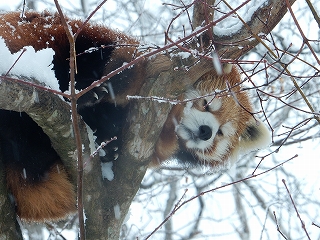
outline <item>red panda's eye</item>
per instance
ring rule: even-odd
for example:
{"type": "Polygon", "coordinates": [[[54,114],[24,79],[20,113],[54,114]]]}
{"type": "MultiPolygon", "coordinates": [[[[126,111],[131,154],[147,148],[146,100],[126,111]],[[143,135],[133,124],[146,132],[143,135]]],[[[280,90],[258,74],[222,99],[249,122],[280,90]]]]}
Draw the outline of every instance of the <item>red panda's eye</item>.
{"type": "Polygon", "coordinates": [[[209,111],[209,107],[208,103],[206,99],[204,99],[203,104],[204,109],[205,111],[209,111]]]}
{"type": "Polygon", "coordinates": [[[218,137],[219,136],[223,136],[223,133],[221,129],[219,128],[217,132],[218,137]]]}

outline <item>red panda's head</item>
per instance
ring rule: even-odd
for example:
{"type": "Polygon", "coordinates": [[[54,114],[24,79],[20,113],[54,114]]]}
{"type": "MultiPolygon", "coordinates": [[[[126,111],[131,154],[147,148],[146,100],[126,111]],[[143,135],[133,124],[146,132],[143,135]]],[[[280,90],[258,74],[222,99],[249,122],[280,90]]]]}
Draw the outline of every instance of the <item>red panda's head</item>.
{"type": "Polygon", "coordinates": [[[208,166],[212,169],[216,169],[227,165],[236,161],[239,154],[263,147],[269,144],[270,140],[270,135],[265,125],[259,120],[254,118],[252,114],[252,108],[248,94],[240,90],[240,75],[234,66],[230,73],[219,76],[213,71],[206,74],[194,84],[193,88],[189,90],[184,94],[183,99],[188,101],[183,104],[179,104],[173,107],[164,126],[156,147],[152,165],[159,165],[164,161],[170,159],[177,159],[181,162],[196,165],[203,165],[208,166]],[[230,92],[222,91],[226,86],[230,86],[230,92]]]}

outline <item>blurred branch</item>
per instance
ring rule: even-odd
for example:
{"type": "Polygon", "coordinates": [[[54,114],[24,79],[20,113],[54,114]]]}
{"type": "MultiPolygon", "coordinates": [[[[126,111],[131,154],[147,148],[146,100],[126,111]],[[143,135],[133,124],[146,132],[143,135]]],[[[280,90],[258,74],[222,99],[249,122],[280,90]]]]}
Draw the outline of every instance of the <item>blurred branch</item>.
{"type": "Polygon", "coordinates": [[[250,191],[256,199],[258,204],[259,204],[260,208],[264,211],[266,211],[266,218],[269,217],[269,219],[276,223],[279,228],[282,228],[284,233],[284,235],[289,236],[285,229],[283,229],[282,224],[275,221],[277,220],[273,218],[272,211],[270,210],[270,206],[267,205],[265,199],[262,195],[258,193],[258,191],[257,187],[251,184],[250,182],[246,181],[244,182],[243,182],[250,190],[250,191]]]}
{"type": "Polygon", "coordinates": [[[227,186],[231,186],[248,180],[265,174],[277,168],[290,161],[294,158],[298,156],[297,155],[275,166],[257,174],[254,174],[236,181],[234,181],[212,189],[204,191],[184,201],[182,201],[184,195],[182,196],[166,219],[163,220],[161,224],[160,224],[155,228],[153,232],[149,234],[145,240],[149,239],[152,235],[166,223],[180,208],[192,201],[193,201],[201,196],[211,192],[213,192],[219,189],[226,188],[227,186]]]}
{"type": "Polygon", "coordinates": [[[310,1],[311,0],[306,0],[307,3],[312,13],[314,18],[318,24],[319,29],[320,27],[320,19],[316,10],[313,5],[310,1]]]}
{"type": "MultiPolygon", "coordinates": [[[[241,193],[242,191],[239,185],[235,184],[234,186],[233,184],[233,194],[236,208],[236,212],[239,218],[240,227],[234,226],[234,227],[238,234],[241,240],[242,239],[249,239],[250,233],[250,229],[248,225],[248,219],[244,204],[243,206],[243,201],[242,199],[243,197],[241,193]]],[[[240,176],[239,171],[236,176],[237,176],[238,179],[240,176]]]]}
{"type": "MultiPolygon", "coordinates": [[[[199,204],[199,208],[197,216],[194,222],[190,232],[186,238],[182,239],[183,240],[187,240],[191,239],[195,237],[199,234],[200,230],[199,228],[203,213],[205,210],[205,203],[202,197],[200,196],[201,197],[197,198],[199,204]]],[[[199,194],[204,190],[201,188],[200,188],[195,184],[194,184],[194,185],[198,195],[199,194]]],[[[194,182],[195,183],[195,179],[194,178],[194,182]]]]}
{"type": "MultiPolygon", "coordinates": [[[[175,181],[171,181],[169,185],[170,188],[166,205],[165,209],[163,213],[164,218],[168,216],[170,213],[171,209],[173,209],[174,204],[177,198],[176,191],[177,193],[177,182],[175,181]]],[[[172,222],[170,218],[165,224],[164,226],[165,228],[165,239],[167,240],[171,240],[172,238],[172,231],[173,233],[172,222]]]]}
{"type": "Polygon", "coordinates": [[[305,232],[305,233],[309,240],[311,239],[308,232],[307,232],[306,228],[305,223],[302,219],[300,214],[299,213],[295,203],[288,188],[286,184],[286,182],[283,178],[282,181],[286,189],[288,194],[289,194],[290,199],[293,205],[296,212],[297,216],[299,219],[301,223],[301,226],[305,232]]]}

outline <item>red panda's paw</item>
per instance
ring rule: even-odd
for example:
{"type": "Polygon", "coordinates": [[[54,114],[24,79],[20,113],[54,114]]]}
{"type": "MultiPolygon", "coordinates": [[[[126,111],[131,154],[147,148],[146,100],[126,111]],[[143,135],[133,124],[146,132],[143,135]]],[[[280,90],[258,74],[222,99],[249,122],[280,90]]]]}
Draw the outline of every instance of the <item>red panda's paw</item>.
{"type": "Polygon", "coordinates": [[[73,214],[76,210],[76,198],[73,185],[69,180],[66,172],[64,168],[61,164],[54,164],[46,174],[46,177],[42,181],[34,183],[25,181],[21,172],[8,168],[7,171],[7,184],[15,199],[17,208],[17,214],[22,220],[27,221],[41,222],[48,221],[56,221],[64,218],[69,214],[73,214]]]}
{"type": "Polygon", "coordinates": [[[178,104],[173,106],[164,124],[158,140],[155,146],[155,149],[151,161],[149,165],[150,168],[156,168],[160,166],[164,162],[172,158],[174,154],[178,151],[179,147],[177,136],[175,131],[181,119],[182,113],[183,115],[184,105],[178,104]]]}

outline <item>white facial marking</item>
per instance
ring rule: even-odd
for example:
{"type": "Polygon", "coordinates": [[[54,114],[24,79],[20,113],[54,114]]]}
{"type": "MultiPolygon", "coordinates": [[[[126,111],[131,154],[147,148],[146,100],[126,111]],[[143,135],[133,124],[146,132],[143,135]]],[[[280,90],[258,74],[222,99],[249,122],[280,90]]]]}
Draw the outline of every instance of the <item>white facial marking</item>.
{"type": "Polygon", "coordinates": [[[234,125],[233,126],[232,122],[229,122],[225,123],[225,124],[221,126],[221,131],[222,131],[224,136],[226,137],[230,137],[236,133],[236,129],[234,125]]]}
{"type": "Polygon", "coordinates": [[[190,90],[186,92],[185,96],[186,98],[192,100],[190,99],[195,99],[201,96],[199,92],[196,90],[190,90]]]}
{"type": "Polygon", "coordinates": [[[205,98],[208,103],[208,104],[210,111],[216,111],[220,109],[222,105],[222,103],[221,99],[217,98],[208,97],[206,98],[205,98]]]}
{"type": "Polygon", "coordinates": [[[193,108],[187,111],[181,121],[176,130],[178,136],[182,139],[186,141],[186,147],[193,149],[205,150],[211,147],[213,143],[214,138],[218,130],[220,125],[216,118],[209,112],[202,112],[193,108]],[[210,127],[212,132],[212,136],[207,140],[201,140],[199,137],[200,134],[199,127],[204,125],[210,127]]]}
{"type": "Polygon", "coordinates": [[[223,158],[228,151],[229,151],[229,147],[230,143],[229,139],[224,139],[222,140],[217,142],[216,148],[216,152],[215,152],[217,156],[219,159],[223,158]]]}
{"type": "MultiPolygon", "coordinates": [[[[214,98],[215,94],[214,92],[205,94],[207,95],[211,95],[203,98],[200,97],[204,94],[202,94],[196,90],[191,90],[193,91],[188,91],[186,94],[186,98],[189,99],[193,99],[206,100],[207,103],[210,110],[211,111],[216,111],[220,109],[222,105],[222,102],[220,98],[214,98]]],[[[189,109],[193,106],[188,103],[192,103],[193,102],[188,102],[186,108],[184,109],[189,109]]]]}

